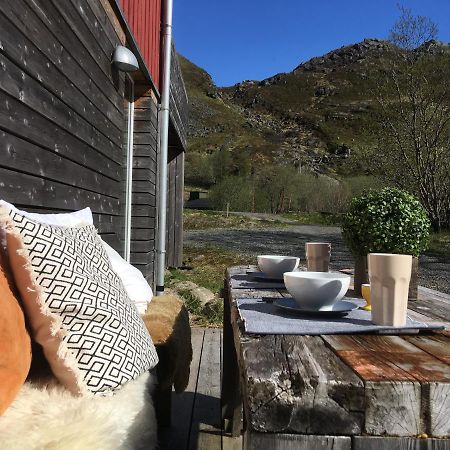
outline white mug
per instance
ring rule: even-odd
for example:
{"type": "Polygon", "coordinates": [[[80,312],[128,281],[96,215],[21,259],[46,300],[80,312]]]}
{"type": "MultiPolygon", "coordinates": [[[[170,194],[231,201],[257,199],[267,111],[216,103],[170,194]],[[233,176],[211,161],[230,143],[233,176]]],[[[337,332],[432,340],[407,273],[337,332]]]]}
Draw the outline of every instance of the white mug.
{"type": "Polygon", "coordinates": [[[309,242],[305,244],[305,249],[307,264],[307,270],[317,272],[328,272],[329,268],[330,259],[331,253],[331,243],[325,243],[309,242]]]}

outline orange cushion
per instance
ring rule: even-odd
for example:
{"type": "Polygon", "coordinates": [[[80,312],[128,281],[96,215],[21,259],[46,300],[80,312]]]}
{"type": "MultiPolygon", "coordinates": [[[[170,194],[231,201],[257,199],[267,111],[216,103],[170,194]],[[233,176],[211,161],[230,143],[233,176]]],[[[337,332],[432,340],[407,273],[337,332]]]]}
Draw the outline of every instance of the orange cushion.
{"type": "Polygon", "coordinates": [[[30,338],[25,325],[24,315],[16,297],[13,292],[2,263],[0,254],[0,416],[7,409],[14,399],[25,380],[29,371],[31,362],[31,347],[30,338]]]}

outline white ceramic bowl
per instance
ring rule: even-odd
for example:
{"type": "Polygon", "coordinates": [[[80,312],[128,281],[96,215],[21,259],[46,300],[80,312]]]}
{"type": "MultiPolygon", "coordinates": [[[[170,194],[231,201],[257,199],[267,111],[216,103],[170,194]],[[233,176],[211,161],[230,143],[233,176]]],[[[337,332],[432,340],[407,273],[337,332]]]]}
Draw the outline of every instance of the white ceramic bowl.
{"type": "Polygon", "coordinates": [[[327,311],[332,309],[333,305],[345,295],[349,287],[350,281],[350,276],[341,273],[329,272],[288,272],[284,274],[284,281],[287,289],[297,303],[300,308],[311,310],[327,311]]]}
{"type": "Polygon", "coordinates": [[[296,257],[275,255],[259,255],[257,258],[258,266],[262,272],[266,273],[267,276],[271,278],[277,278],[282,279],[285,272],[291,272],[295,270],[299,266],[300,259],[296,257]]]}

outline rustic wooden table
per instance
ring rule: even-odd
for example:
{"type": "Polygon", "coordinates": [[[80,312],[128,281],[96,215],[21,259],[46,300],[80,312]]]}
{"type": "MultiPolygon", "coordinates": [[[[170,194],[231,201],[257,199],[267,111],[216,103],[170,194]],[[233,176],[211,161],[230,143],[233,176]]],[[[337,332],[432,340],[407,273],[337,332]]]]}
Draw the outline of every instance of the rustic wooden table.
{"type": "MultiPolygon", "coordinates": [[[[413,335],[330,335],[314,336],[268,335],[260,336],[245,334],[236,305],[237,298],[283,297],[288,294],[283,290],[232,289],[230,280],[236,276],[240,278],[255,266],[228,268],[225,283],[225,301],[223,343],[222,413],[233,435],[244,434],[244,448],[261,450],[280,449],[321,449],[395,450],[450,449],[450,420],[450,335],[447,331],[413,335]]],[[[450,320],[450,296],[430,290],[421,291],[421,300],[408,312],[413,319],[428,322],[450,320]]]]}

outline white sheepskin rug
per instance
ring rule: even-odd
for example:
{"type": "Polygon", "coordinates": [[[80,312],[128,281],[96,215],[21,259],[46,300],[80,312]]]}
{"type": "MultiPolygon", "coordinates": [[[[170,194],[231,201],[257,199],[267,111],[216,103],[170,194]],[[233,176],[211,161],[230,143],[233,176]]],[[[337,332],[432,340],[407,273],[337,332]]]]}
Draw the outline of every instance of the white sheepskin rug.
{"type": "Polygon", "coordinates": [[[43,387],[26,382],[16,399],[0,419],[0,448],[11,450],[132,450],[142,449],[149,450],[156,448],[156,420],[151,395],[155,378],[150,373],[146,373],[137,379],[129,382],[112,396],[90,398],[73,396],[57,383],[43,387]]]}

